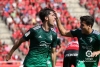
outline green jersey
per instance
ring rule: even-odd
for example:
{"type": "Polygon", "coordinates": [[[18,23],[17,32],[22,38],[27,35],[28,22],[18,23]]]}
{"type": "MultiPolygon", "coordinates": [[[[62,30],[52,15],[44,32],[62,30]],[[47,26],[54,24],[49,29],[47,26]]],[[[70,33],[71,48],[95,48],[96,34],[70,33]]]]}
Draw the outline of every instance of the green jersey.
{"type": "Polygon", "coordinates": [[[50,57],[51,59],[51,49],[56,47],[57,41],[57,35],[52,28],[48,31],[48,32],[43,29],[41,25],[39,26],[37,26],[30,29],[23,37],[26,41],[30,40],[30,43],[29,52],[26,57],[24,61],[24,65],[28,67],[46,67],[47,63],[47,58],[50,57]]]}
{"type": "Polygon", "coordinates": [[[99,56],[95,57],[91,57],[92,53],[92,52],[97,51],[99,51],[100,45],[100,33],[98,31],[94,30],[93,30],[91,34],[87,35],[82,33],[81,30],[82,29],[75,29],[77,30],[72,30],[71,33],[73,36],[78,38],[79,46],[79,51],[78,58],[77,62],[78,60],[77,67],[82,67],[80,66],[84,67],[97,67],[98,66],[99,56]],[[80,65],[80,64],[81,64],[82,65],[80,65]]]}

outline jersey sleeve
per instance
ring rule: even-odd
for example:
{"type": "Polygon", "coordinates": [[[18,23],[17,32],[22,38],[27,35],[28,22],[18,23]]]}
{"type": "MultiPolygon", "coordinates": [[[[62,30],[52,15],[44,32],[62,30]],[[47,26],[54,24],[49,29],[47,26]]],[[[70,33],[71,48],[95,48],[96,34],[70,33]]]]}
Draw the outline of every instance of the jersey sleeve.
{"type": "Polygon", "coordinates": [[[74,37],[78,37],[79,33],[80,35],[80,30],[82,29],[75,29],[70,31],[73,36],[74,37]]]}
{"type": "Polygon", "coordinates": [[[98,40],[96,40],[99,45],[100,45],[100,34],[97,30],[93,30],[93,32],[95,35],[97,39],[98,40]]]}
{"type": "Polygon", "coordinates": [[[60,45],[61,43],[60,38],[57,38],[57,45],[60,45]]]}
{"type": "Polygon", "coordinates": [[[100,33],[98,36],[98,41],[100,46],[100,33]]]}
{"type": "Polygon", "coordinates": [[[53,36],[53,40],[51,46],[52,48],[57,46],[57,34],[54,34],[53,36]]]}
{"type": "Polygon", "coordinates": [[[27,41],[31,38],[32,30],[33,29],[28,30],[23,36],[23,38],[27,41]]]}

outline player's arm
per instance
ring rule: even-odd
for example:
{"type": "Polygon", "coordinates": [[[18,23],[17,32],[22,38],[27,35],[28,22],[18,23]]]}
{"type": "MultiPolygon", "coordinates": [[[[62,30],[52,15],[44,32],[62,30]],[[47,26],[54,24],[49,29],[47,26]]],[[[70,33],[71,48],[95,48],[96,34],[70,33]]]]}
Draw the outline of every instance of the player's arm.
{"type": "Polygon", "coordinates": [[[61,46],[56,53],[56,56],[61,52],[64,50],[61,46]]]}
{"type": "Polygon", "coordinates": [[[69,31],[66,30],[61,23],[60,19],[59,19],[56,14],[55,12],[56,18],[56,22],[59,30],[62,36],[73,37],[78,37],[80,35],[77,35],[81,33],[81,29],[77,29],[69,31]]]}
{"type": "Polygon", "coordinates": [[[6,60],[10,60],[11,57],[14,51],[20,46],[22,42],[27,41],[30,39],[31,35],[31,28],[29,31],[25,33],[23,37],[17,41],[10,51],[6,57],[6,60]]]}
{"type": "Polygon", "coordinates": [[[57,46],[59,46],[59,48],[57,52],[56,51],[56,56],[65,49],[62,48],[62,47],[60,38],[57,38],[57,46]]]}
{"type": "Polygon", "coordinates": [[[56,48],[52,48],[51,56],[52,60],[52,67],[55,67],[56,61],[56,48]]]}
{"type": "Polygon", "coordinates": [[[19,47],[21,43],[25,41],[24,37],[23,39],[22,37],[21,39],[17,41],[10,51],[6,58],[7,61],[10,59],[14,51],[19,47]]]}
{"type": "MultiPolygon", "coordinates": [[[[100,50],[96,51],[95,50],[92,54],[92,57],[98,57],[96,56],[100,55],[100,50]]],[[[96,34],[99,36],[97,36],[98,38],[97,42],[98,42],[100,48],[100,33],[96,34]]]]}
{"type": "Polygon", "coordinates": [[[72,32],[67,31],[63,26],[60,21],[60,20],[57,16],[56,14],[56,19],[57,25],[61,35],[63,36],[72,37],[73,37],[71,33],[72,32]]]}
{"type": "Polygon", "coordinates": [[[57,35],[55,31],[53,34],[53,40],[51,44],[51,49],[52,49],[51,53],[52,63],[52,67],[55,67],[56,61],[56,52],[57,40],[57,35]]]}

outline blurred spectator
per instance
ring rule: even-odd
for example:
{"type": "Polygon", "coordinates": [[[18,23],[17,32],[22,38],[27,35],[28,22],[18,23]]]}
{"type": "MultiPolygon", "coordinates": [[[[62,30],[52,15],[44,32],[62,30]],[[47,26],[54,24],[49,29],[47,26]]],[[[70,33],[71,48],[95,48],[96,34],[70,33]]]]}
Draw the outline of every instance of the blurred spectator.
{"type": "Polygon", "coordinates": [[[96,22],[97,22],[98,26],[100,24],[100,20],[99,16],[100,12],[100,0],[80,0],[80,5],[85,5],[86,7],[86,9],[88,9],[90,15],[94,17],[96,22]]]}
{"type": "Polygon", "coordinates": [[[11,16],[9,15],[7,18],[6,22],[8,26],[9,28],[10,26],[10,24],[13,23],[13,20],[11,16]]]}

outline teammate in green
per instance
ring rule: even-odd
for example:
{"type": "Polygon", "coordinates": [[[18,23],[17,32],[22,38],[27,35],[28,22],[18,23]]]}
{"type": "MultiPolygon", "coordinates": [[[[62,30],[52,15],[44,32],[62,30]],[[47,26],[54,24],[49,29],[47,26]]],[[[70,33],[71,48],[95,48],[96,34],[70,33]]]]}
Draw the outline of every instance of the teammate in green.
{"type": "Polygon", "coordinates": [[[49,8],[45,8],[43,9],[39,12],[39,16],[43,23],[42,25],[39,25],[32,28],[24,34],[22,38],[15,44],[9,53],[6,58],[6,60],[9,60],[11,57],[14,51],[19,47],[21,43],[26,41],[30,41],[29,51],[25,59],[23,64],[24,66],[25,67],[47,67],[47,58],[49,57],[52,62],[52,67],[56,66],[55,65],[55,59],[56,47],[55,49],[57,42],[57,35],[53,28],[56,17],[55,18],[54,10],[53,10],[49,8]]]}
{"type": "Polygon", "coordinates": [[[80,20],[81,25],[79,29],[72,30],[70,31],[66,31],[66,30],[62,25],[59,19],[57,17],[57,25],[61,34],[61,35],[69,37],[77,37],[78,38],[79,46],[79,52],[77,60],[77,64],[76,67],[98,67],[99,56],[100,52],[100,33],[97,31],[92,29],[94,22],[94,21],[93,17],[89,16],[82,16],[81,15],[80,20]]]}

